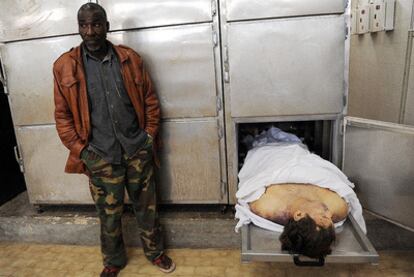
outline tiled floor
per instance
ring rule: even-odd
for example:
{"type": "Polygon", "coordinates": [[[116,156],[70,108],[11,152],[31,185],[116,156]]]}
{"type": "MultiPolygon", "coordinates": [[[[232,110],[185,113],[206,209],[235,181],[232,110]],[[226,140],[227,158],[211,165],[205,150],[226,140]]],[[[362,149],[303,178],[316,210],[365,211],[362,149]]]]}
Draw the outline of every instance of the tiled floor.
{"type": "MultiPolygon", "coordinates": [[[[218,276],[222,277],[241,276],[263,277],[292,276],[296,277],[305,276],[391,276],[414,276],[414,251],[388,251],[380,252],[380,265],[326,265],[322,268],[299,268],[287,263],[261,263],[257,262],[244,264],[240,262],[240,251],[236,249],[228,250],[196,249],[175,249],[167,251],[177,264],[177,270],[168,276],[218,276]]],[[[38,276],[65,277],[99,276],[102,267],[99,247],[58,245],[46,245],[19,243],[12,243],[0,242],[0,276],[27,276],[34,277],[38,276]]],[[[163,276],[168,275],[160,272],[145,260],[141,249],[137,248],[128,249],[129,262],[126,268],[121,272],[120,276],[142,277],[163,276]]]]}

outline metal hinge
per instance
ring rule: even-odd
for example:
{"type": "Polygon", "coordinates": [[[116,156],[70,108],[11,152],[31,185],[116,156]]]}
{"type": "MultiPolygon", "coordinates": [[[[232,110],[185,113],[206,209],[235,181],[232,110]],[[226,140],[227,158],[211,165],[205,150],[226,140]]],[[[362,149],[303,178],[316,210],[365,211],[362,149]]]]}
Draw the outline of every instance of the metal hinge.
{"type": "Polygon", "coordinates": [[[341,119],[339,125],[339,135],[342,136],[344,135],[345,131],[345,124],[346,126],[345,121],[344,119],[341,119]]]}
{"type": "Polygon", "coordinates": [[[14,152],[16,160],[19,165],[20,170],[23,174],[25,171],[23,160],[21,156],[17,147],[18,146],[14,146],[14,152]]]}
{"type": "Polygon", "coordinates": [[[229,63],[228,48],[226,45],[224,48],[224,64],[223,62],[224,70],[224,82],[229,83],[230,79],[229,70],[229,63]]]}
{"type": "Polygon", "coordinates": [[[224,131],[222,126],[219,122],[217,125],[218,133],[219,140],[220,138],[221,140],[224,136],[224,131]]]}
{"type": "Polygon", "coordinates": [[[215,16],[217,13],[217,5],[216,0],[212,0],[211,8],[212,14],[212,16],[215,16]]]}
{"type": "Polygon", "coordinates": [[[227,183],[223,181],[221,181],[220,188],[221,198],[225,197],[227,193],[227,183]]]}
{"type": "Polygon", "coordinates": [[[214,47],[217,47],[218,43],[218,35],[216,31],[214,30],[213,29],[212,38],[214,47]]]}
{"type": "Polygon", "coordinates": [[[222,102],[220,97],[218,96],[217,95],[216,108],[217,108],[217,112],[221,111],[222,109],[222,102]]]}

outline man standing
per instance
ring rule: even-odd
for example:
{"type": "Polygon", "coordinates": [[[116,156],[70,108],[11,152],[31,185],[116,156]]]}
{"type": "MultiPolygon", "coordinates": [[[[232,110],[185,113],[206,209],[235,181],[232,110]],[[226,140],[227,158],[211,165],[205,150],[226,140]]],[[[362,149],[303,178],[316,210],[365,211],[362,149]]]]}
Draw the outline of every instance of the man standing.
{"type": "Polygon", "coordinates": [[[65,169],[69,173],[83,173],[88,174],[90,190],[100,219],[101,229],[101,249],[105,266],[100,276],[116,276],[127,263],[125,248],[122,236],[121,222],[125,187],[133,206],[133,210],[140,229],[140,235],[146,257],[163,272],[172,272],[176,266],[164,252],[162,237],[157,215],[155,187],[153,175],[153,163],[158,161],[155,149],[155,143],[159,127],[160,115],[159,103],[148,74],[145,70],[140,56],[130,48],[123,46],[116,46],[105,39],[110,26],[105,11],[100,5],[93,3],[86,3],[78,11],[79,32],[83,41],[81,45],[65,53],[55,61],[53,69],[54,81],[55,116],[57,131],[64,145],[71,151],[65,169]]]}

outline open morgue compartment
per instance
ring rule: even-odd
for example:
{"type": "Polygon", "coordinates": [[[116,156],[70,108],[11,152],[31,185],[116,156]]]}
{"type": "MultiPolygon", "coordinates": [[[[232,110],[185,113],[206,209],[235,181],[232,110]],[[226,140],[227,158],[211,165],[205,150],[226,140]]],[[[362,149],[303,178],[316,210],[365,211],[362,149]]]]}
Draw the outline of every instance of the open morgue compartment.
{"type": "MultiPolygon", "coordinates": [[[[335,228],[336,239],[332,246],[332,253],[323,259],[313,259],[300,255],[292,254],[286,251],[281,251],[281,244],[279,240],[280,232],[266,230],[251,223],[241,227],[242,247],[241,257],[244,262],[252,261],[275,262],[293,262],[297,265],[302,266],[322,266],[326,263],[378,263],[378,254],[370,242],[353,217],[350,214],[342,226],[335,228]]],[[[246,123],[239,122],[235,125],[236,129],[237,145],[237,158],[238,172],[242,168],[244,160],[250,147],[251,138],[263,136],[264,132],[273,127],[275,127],[285,132],[296,135],[308,148],[310,152],[336,164],[337,154],[341,151],[340,142],[340,134],[339,129],[340,120],[332,118],[328,119],[322,117],[314,120],[306,120],[294,118],[294,121],[284,121],[289,119],[280,118],[282,121],[260,122],[252,122],[252,119],[246,123]]]]}

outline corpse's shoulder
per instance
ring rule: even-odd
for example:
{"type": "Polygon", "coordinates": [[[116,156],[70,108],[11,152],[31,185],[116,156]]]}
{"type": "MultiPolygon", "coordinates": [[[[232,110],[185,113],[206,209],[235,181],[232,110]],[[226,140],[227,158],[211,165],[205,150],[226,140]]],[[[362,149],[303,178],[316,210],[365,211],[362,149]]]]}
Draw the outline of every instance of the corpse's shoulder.
{"type": "Polygon", "coordinates": [[[347,217],[349,210],[348,204],[344,201],[343,202],[334,204],[331,211],[332,213],[332,219],[334,223],[339,222],[343,220],[347,217]]]}
{"type": "Polygon", "coordinates": [[[332,194],[327,194],[321,195],[321,199],[323,203],[327,206],[332,213],[334,222],[338,222],[346,218],[348,213],[349,209],[347,202],[341,197],[338,194],[334,193],[332,194]]]}

